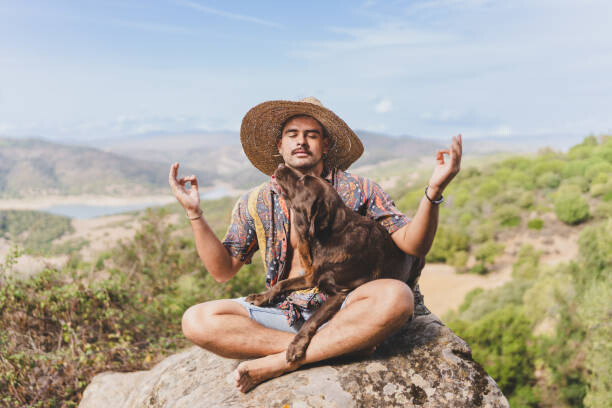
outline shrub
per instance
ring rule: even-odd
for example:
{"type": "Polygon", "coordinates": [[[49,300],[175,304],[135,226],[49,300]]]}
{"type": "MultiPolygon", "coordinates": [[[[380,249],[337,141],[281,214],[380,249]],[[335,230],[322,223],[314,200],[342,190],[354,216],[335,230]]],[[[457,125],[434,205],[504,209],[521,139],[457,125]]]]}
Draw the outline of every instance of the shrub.
{"type": "Polygon", "coordinates": [[[522,245],[518,252],[516,260],[513,265],[513,278],[520,279],[532,279],[537,276],[539,268],[539,263],[541,252],[536,250],[532,245],[522,245]]]}
{"type": "Polygon", "coordinates": [[[595,197],[599,197],[604,196],[609,193],[612,192],[612,180],[604,184],[600,183],[601,184],[592,184],[590,187],[590,192],[591,196],[595,197]]]}
{"type": "Polygon", "coordinates": [[[561,186],[561,188],[570,187],[570,186],[574,186],[578,187],[581,192],[584,193],[589,191],[590,186],[589,182],[585,177],[579,176],[573,176],[562,181],[561,186]]]}
{"type": "Polygon", "coordinates": [[[495,238],[496,225],[490,220],[486,220],[476,225],[470,235],[472,242],[477,244],[486,242],[495,238]]]}
{"type": "Polygon", "coordinates": [[[530,346],[533,342],[529,320],[525,316],[521,308],[514,306],[507,306],[501,309],[493,311],[485,315],[475,322],[469,324],[460,320],[447,323],[449,327],[469,343],[472,349],[474,359],[483,365],[487,371],[496,381],[503,393],[510,396],[523,385],[531,385],[534,381],[534,353],[530,346]]]}
{"type": "Polygon", "coordinates": [[[538,177],[536,181],[536,185],[541,188],[545,188],[554,189],[559,186],[561,182],[561,178],[558,174],[551,172],[546,172],[538,177]]]}
{"type": "Polygon", "coordinates": [[[516,207],[512,205],[503,205],[495,210],[493,216],[501,226],[508,227],[513,227],[519,225],[521,220],[520,213],[516,207]]]}
{"type": "Polygon", "coordinates": [[[469,238],[466,232],[458,227],[441,225],[438,229],[434,242],[431,249],[427,255],[427,260],[430,262],[445,262],[450,260],[456,251],[466,251],[468,248],[468,242],[469,238]]]}
{"type": "Polygon", "coordinates": [[[540,230],[542,229],[544,223],[542,219],[538,218],[534,218],[534,219],[529,220],[527,226],[529,229],[540,230]]]}
{"type": "Polygon", "coordinates": [[[535,202],[534,196],[534,192],[526,191],[528,192],[523,192],[520,196],[518,200],[518,204],[521,208],[528,209],[532,208],[535,202]]]}
{"type": "Polygon", "coordinates": [[[451,265],[457,268],[461,268],[465,267],[469,258],[469,253],[466,251],[461,250],[454,253],[450,261],[451,265]]]}
{"type": "Polygon", "coordinates": [[[591,182],[600,174],[603,174],[606,179],[607,179],[606,175],[612,173],[612,164],[602,161],[596,161],[587,167],[585,171],[585,178],[591,182]]]}
{"type": "Polygon", "coordinates": [[[493,241],[488,241],[478,247],[475,252],[475,257],[482,267],[478,272],[481,273],[486,273],[486,266],[492,264],[497,256],[503,251],[505,245],[497,243],[493,241]]]}
{"type": "Polygon", "coordinates": [[[601,202],[597,204],[596,204],[595,208],[593,212],[593,217],[597,219],[607,219],[612,217],[612,203],[606,202],[601,202]]]}
{"type": "Polygon", "coordinates": [[[589,208],[588,204],[580,194],[574,191],[569,191],[559,191],[554,201],[554,210],[557,217],[566,224],[573,225],[577,224],[589,218],[589,208]]]}
{"type": "Polygon", "coordinates": [[[488,200],[493,198],[500,190],[500,185],[497,181],[493,180],[487,180],[481,184],[477,191],[476,196],[483,199],[488,200]]]}

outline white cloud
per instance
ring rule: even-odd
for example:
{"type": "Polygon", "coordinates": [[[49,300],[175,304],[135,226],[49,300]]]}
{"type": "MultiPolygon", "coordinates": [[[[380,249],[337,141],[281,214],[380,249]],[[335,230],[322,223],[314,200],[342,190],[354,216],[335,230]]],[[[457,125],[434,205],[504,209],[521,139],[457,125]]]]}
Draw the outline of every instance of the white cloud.
{"type": "Polygon", "coordinates": [[[195,2],[189,1],[181,1],[178,3],[198,11],[205,13],[219,16],[234,20],[248,22],[270,27],[275,28],[282,28],[282,25],[255,17],[252,16],[234,13],[229,12],[202,5],[195,2]]]}
{"type": "Polygon", "coordinates": [[[328,31],[348,37],[346,39],[309,42],[303,44],[300,51],[293,51],[289,54],[299,58],[314,59],[332,56],[338,52],[347,51],[357,51],[368,49],[394,47],[416,47],[449,43],[455,41],[455,35],[415,28],[401,22],[387,22],[374,27],[360,28],[331,27],[328,31]]]}
{"type": "Polygon", "coordinates": [[[375,111],[378,113],[385,113],[389,112],[392,108],[392,101],[387,99],[383,99],[378,102],[375,107],[375,111]]]}
{"type": "Polygon", "coordinates": [[[184,27],[174,25],[155,23],[138,21],[122,20],[112,20],[111,23],[124,27],[137,30],[166,33],[186,34],[190,34],[194,33],[194,31],[184,27]]]}

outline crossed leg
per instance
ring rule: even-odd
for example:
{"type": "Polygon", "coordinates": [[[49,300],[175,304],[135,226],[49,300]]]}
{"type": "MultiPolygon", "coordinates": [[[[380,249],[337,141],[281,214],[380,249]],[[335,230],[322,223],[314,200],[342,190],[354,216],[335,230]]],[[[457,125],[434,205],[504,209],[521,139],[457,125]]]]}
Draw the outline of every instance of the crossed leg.
{"type": "Polygon", "coordinates": [[[261,382],[295,370],[303,365],[373,347],[403,325],[412,315],[414,304],[412,293],[408,286],[400,281],[392,279],[379,279],[365,284],[355,289],[347,300],[345,307],[336,314],[327,325],[314,335],[304,357],[298,361],[290,363],[286,362],[286,350],[293,339],[295,334],[267,328],[251,320],[247,311],[239,303],[229,300],[222,300],[203,303],[189,308],[183,317],[183,331],[186,337],[197,345],[224,357],[233,358],[254,358],[239,365],[235,371],[236,387],[242,392],[246,392],[261,382]]]}

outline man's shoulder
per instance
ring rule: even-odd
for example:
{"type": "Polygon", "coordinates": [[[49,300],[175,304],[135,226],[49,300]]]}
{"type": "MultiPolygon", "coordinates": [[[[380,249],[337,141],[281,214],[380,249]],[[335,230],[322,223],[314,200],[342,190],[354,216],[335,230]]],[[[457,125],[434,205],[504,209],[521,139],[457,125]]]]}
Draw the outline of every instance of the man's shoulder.
{"type": "Polygon", "coordinates": [[[337,169],[336,172],[336,178],[337,176],[340,181],[340,179],[349,180],[370,181],[367,177],[356,174],[347,170],[343,170],[337,169]]]}
{"type": "Polygon", "coordinates": [[[376,183],[367,177],[363,176],[344,170],[336,169],[336,178],[338,185],[347,184],[352,184],[361,186],[367,189],[376,183]]]}

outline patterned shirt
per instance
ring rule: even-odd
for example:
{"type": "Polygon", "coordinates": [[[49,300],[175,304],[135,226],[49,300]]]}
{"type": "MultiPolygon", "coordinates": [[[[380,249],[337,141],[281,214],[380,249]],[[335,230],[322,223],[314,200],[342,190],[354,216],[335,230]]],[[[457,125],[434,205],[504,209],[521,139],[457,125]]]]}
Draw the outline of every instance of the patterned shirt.
{"type": "MultiPolygon", "coordinates": [[[[275,285],[280,280],[287,278],[290,267],[288,259],[290,228],[289,219],[289,209],[286,202],[280,195],[270,181],[260,189],[256,205],[258,214],[264,227],[266,243],[265,263],[266,267],[266,284],[268,288],[275,285]]],[[[411,220],[399,211],[391,199],[378,184],[366,178],[354,175],[344,171],[335,169],[326,173],[323,178],[330,182],[348,207],[361,214],[377,221],[391,234],[408,223],[411,220]]],[[[248,211],[248,202],[249,192],[240,197],[233,210],[231,223],[224,239],[223,244],[231,255],[248,264],[258,247],[255,223],[248,211]]],[[[278,306],[283,309],[291,325],[301,320],[303,311],[312,312],[322,304],[327,297],[316,289],[293,292],[279,302],[278,306]]]]}

